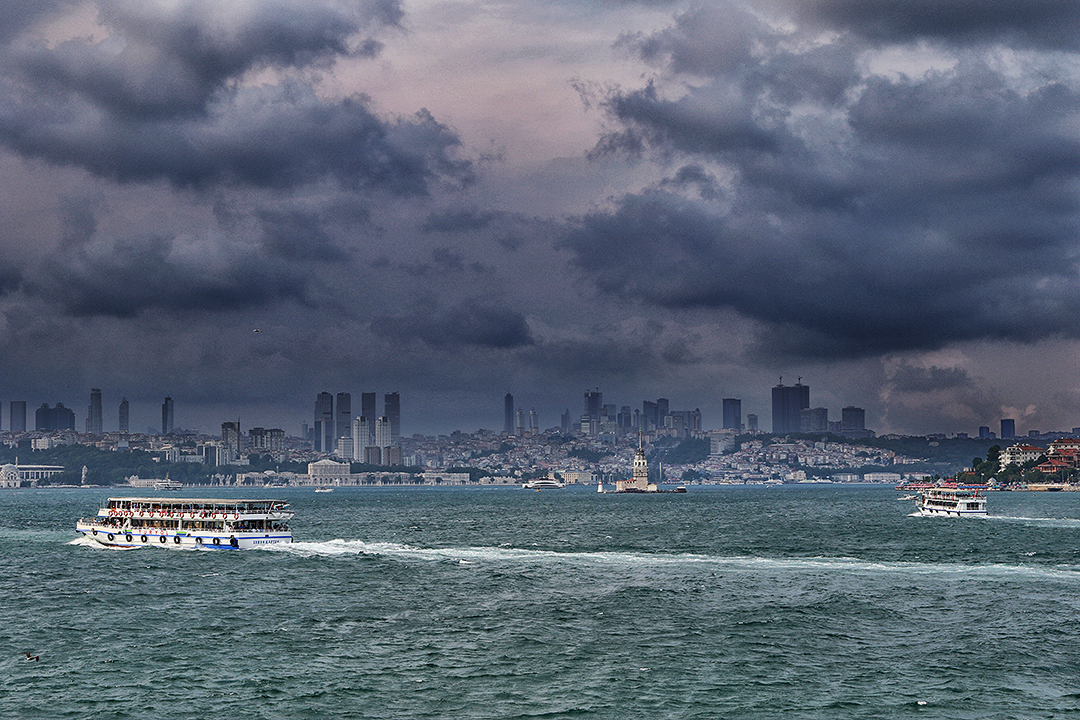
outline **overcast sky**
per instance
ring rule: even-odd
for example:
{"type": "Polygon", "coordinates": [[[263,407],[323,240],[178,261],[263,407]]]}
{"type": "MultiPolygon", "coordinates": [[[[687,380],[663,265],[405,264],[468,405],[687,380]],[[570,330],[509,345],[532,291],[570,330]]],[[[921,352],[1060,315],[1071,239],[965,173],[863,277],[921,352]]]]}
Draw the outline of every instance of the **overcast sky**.
{"type": "Polygon", "coordinates": [[[757,0],[696,3],[604,0],[465,2],[430,0],[27,0],[0,5],[0,396],[6,430],[8,401],[66,403],[83,424],[91,386],[104,391],[105,429],[115,429],[121,396],[132,402],[132,429],[159,425],[162,397],[174,397],[177,425],[216,432],[224,419],[299,432],[319,391],[343,392],[400,391],[404,433],[502,428],[502,396],[508,390],[548,428],[566,407],[579,417],[585,390],[599,387],[608,402],[640,408],[643,398],[669,397],[673,408],[701,408],[707,428],[721,425],[720,398],[737,397],[770,428],[770,386],[803,377],[816,407],[862,406],[877,432],[970,432],[1013,416],[1020,432],[1080,427],[1080,195],[1080,3],[1057,0],[757,0]]]}

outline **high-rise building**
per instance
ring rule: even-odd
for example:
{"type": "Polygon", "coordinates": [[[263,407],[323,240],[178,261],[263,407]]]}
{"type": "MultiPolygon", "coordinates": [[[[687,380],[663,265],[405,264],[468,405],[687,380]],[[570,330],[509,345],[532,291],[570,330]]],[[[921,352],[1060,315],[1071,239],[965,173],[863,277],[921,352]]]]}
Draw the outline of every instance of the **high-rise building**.
{"type": "Polygon", "coordinates": [[[1016,437],[1015,432],[1015,419],[1000,419],[1000,439],[1012,439],[1016,437]]]}
{"type": "Polygon", "coordinates": [[[366,449],[373,446],[373,423],[363,416],[357,416],[354,421],[353,436],[353,460],[357,462],[366,462],[365,453],[366,449]]]}
{"type": "Polygon", "coordinates": [[[571,432],[572,421],[569,409],[567,408],[561,416],[560,420],[560,424],[561,430],[565,433],[571,432]]]}
{"type": "Polygon", "coordinates": [[[802,385],[801,380],[793,386],[784,386],[782,381],[772,389],[772,415],[773,433],[780,434],[799,432],[801,428],[801,410],[810,407],[809,385],[802,385]]]}
{"type": "Polygon", "coordinates": [[[9,431],[14,432],[26,432],[26,401],[9,401],[9,408],[10,419],[9,426],[9,431]]]}
{"type": "Polygon", "coordinates": [[[166,397],[162,405],[162,435],[169,435],[173,433],[174,425],[174,405],[172,397],[166,397]]]}
{"type": "Polygon", "coordinates": [[[816,408],[803,408],[800,412],[800,432],[807,433],[823,433],[828,431],[828,413],[827,408],[821,407],[816,408]]]}
{"type": "Polygon", "coordinates": [[[63,430],[75,430],[75,415],[72,409],[67,408],[61,403],[57,403],[55,407],[51,407],[46,403],[36,410],[35,422],[35,430],[49,432],[63,430]]]}
{"type": "Polygon", "coordinates": [[[390,425],[392,444],[397,444],[401,435],[401,421],[400,398],[398,392],[393,392],[384,394],[385,417],[387,418],[390,425]]]}
{"type": "Polygon", "coordinates": [[[594,391],[585,391],[584,398],[585,410],[584,415],[593,420],[599,420],[603,410],[603,395],[598,389],[594,391]]]}
{"type": "Polygon", "coordinates": [[[97,388],[92,388],[91,391],[87,420],[87,432],[90,434],[96,434],[100,435],[102,432],[102,397],[101,390],[97,388]]]}
{"type": "Polygon", "coordinates": [[[658,398],[656,402],[657,406],[658,418],[657,427],[664,427],[664,420],[666,416],[670,414],[670,404],[668,398],[658,398]]]}
{"type": "Polygon", "coordinates": [[[119,433],[130,433],[130,408],[129,403],[124,397],[119,406],[119,433]]]}
{"type": "Polygon", "coordinates": [[[277,428],[271,428],[266,431],[266,449],[270,452],[274,453],[279,452],[284,452],[285,448],[285,433],[283,429],[277,428]]]}
{"type": "Polygon", "coordinates": [[[335,446],[335,420],[333,410],[333,395],[328,392],[323,392],[318,394],[315,405],[314,414],[314,451],[331,453],[335,446]]]}
{"type": "Polygon", "coordinates": [[[375,423],[375,446],[381,448],[387,448],[394,444],[392,432],[392,425],[390,420],[387,416],[382,416],[377,419],[375,423]]]}
{"type": "Polygon", "coordinates": [[[746,414],[746,420],[747,430],[750,432],[757,432],[759,428],[758,421],[758,416],[755,414],[746,414]]]}
{"type": "Polygon", "coordinates": [[[518,408],[516,411],[516,430],[515,434],[520,437],[523,437],[525,433],[525,416],[522,408],[518,408]]]}
{"type": "Polygon", "coordinates": [[[351,393],[337,393],[337,407],[336,411],[337,423],[335,430],[335,440],[344,437],[352,437],[351,393]]]}
{"type": "Polygon", "coordinates": [[[978,431],[980,439],[991,439],[991,434],[989,426],[980,426],[978,431]]]}
{"type": "Polygon", "coordinates": [[[514,434],[514,402],[513,395],[509,392],[505,395],[504,402],[504,432],[509,435],[514,434]]]}
{"type": "Polygon", "coordinates": [[[221,437],[223,447],[229,449],[238,459],[241,451],[240,442],[240,431],[239,422],[223,422],[221,426],[221,437]]]}
{"type": "Polygon", "coordinates": [[[741,399],[731,398],[723,398],[722,403],[723,421],[722,428],[727,429],[742,430],[741,399]]]}
{"type": "Polygon", "coordinates": [[[374,446],[374,423],[378,416],[376,407],[377,399],[377,393],[363,393],[361,399],[361,414],[367,421],[368,425],[369,437],[364,444],[366,446],[374,446]]]}
{"type": "Polygon", "coordinates": [[[842,408],[841,429],[842,432],[861,432],[865,430],[865,409],[852,406],[842,408]]]}
{"type": "Polygon", "coordinates": [[[530,433],[536,435],[539,431],[539,426],[538,415],[536,409],[532,408],[529,414],[529,427],[530,433]]]}
{"type": "Polygon", "coordinates": [[[641,430],[646,432],[658,429],[660,426],[660,420],[659,407],[657,403],[645,400],[647,401],[643,401],[642,416],[642,425],[641,430]]]}
{"type": "Polygon", "coordinates": [[[249,437],[251,449],[256,452],[267,451],[267,432],[265,428],[259,427],[253,427],[249,429],[249,437]]]}

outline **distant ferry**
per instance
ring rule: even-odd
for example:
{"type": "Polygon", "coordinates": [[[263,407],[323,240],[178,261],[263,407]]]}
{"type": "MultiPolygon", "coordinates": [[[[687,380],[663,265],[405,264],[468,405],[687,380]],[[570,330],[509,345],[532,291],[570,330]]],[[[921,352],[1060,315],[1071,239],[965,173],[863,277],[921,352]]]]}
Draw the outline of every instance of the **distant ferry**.
{"type": "Polygon", "coordinates": [[[184,487],[182,483],[176,481],[172,481],[167,478],[164,480],[158,480],[154,482],[153,487],[156,490],[172,491],[176,490],[180,490],[184,487]]]}
{"type": "Polygon", "coordinates": [[[925,490],[918,495],[916,501],[916,507],[923,516],[983,516],[987,515],[985,494],[980,494],[980,490],[975,488],[966,488],[946,485],[933,487],[925,490]]]}
{"type": "Polygon", "coordinates": [[[274,544],[293,542],[288,522],[293,516],[288,504],[274,500],[176,499],[126,497],[108,498],[95,517],[80,519],[76,524],[76,532],[105,546],[127,548],[144,546],[155,546],[175,548],[248,549],[274,544]]]}
{"type": "Polygon", "coordinates": [[[522,489],[533,489],[537,490],[550,489],[561,489],[565,488],[565,484],[558,480],[551,478],[540,478],[528,481],[522,484],[522,489]]]}

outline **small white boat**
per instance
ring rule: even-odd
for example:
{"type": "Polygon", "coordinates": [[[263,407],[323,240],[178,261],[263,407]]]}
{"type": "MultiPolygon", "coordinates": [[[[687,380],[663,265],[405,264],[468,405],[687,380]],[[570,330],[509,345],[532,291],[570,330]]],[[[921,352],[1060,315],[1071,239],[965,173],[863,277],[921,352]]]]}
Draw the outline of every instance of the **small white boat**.
{"type": "Polygon", "coordinates": [[[565,488],[565,484],[562,482],[553,478],[539,478],[522,483],[522,489],[533,489],[537,490],[552,489],[561,489],[565,488]]]}
{"type": "Polygon", "coordinates": [[[320,486],[321,487],[316,487],[314,492],[319,493],[328,493],[333,492],[333,489],[328,487],[320,486]]]}
{"type": "Polygon", "coordinates": [[[916,500],[916,506],[920,514],[926,516],[949,516],[953,517],[982,516],[987,515],[986,502],[986,497],[978,488],[964,488],[953,486],[937,486],[921,492],[916,500]]]}
{"type": "Polygon", "coordinates": [[[294,517],[287,504],[276,500],[201,499],[117,497],[108,499],[95,517],[81,519],[76,522],[76,532],[105,546],[123,548],[150,546],[169,548],[215,549],[249,549],[273,544],[293,542],[288,520],[294,517]]]}

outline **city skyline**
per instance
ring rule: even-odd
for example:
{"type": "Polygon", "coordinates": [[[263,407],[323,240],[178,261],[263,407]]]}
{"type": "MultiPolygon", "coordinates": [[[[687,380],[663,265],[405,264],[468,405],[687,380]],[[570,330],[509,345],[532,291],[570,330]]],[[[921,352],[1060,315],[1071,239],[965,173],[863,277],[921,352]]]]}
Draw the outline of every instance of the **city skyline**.
{"type": "Polygon", "coordinates": [[[318,392],[384,388],[401,394],[404,434],[504,426],[504,393],[550,428],[596,386],[620,405],[667,397],[674,408],[701,408],[706,426],[721,427],[723,398],[741,398],[741,413],[771,428],[771,390],[780,376],[808,378],[816,408],[860,407],[877,433],[970,433],[1015,418],[1018,433],[1080,426],[1080,348],[1077,181],[1080,14],[1072,4],[1022,0],[1006,4],[755,0],[469,4],[256,0],[238,5],[88,0],[84,3],[28,2],[0,7],[0,184],[0,334],[0,397],[86,412],[91,387],[103,390],[102,429],[116,427],[118,402],[128,399],[131,429],[159,427],[162,397],[176,398],[175,426],[213,429],[238,417],[297,432],[318,392]]]}
{"type": "MultiPolygon", "coordinates": [[[[445,434],[458,431],[469,433],[480,430],[499,432],[498,422],[494,420],[501,408],[504,433],[534,432],[580,425],[579,419],[607,420],[622,426],[651,431],[663,426],[664,415],[693,416],[696,429],[704,431],[740,428],[744,430],[763,429],[774,434],[831,432],[863,438],[867,432],[885,435],[866,423],[866,409],[846,404],[842,408],[821,406],[816,400],[811,408],[810,387],[800,377],[794,385],[783,385],[783,379],[770,389],[774,417],[779,401],[784,418],[779,427],[774,420],[771,428],[755,427],[760,413],[746,411],[741,398],[723,398],[718,407],[680,409],[669,398],[643,399],[637,401],[618,398],[616,403],[604,403],[604,393],[598,388],[585,391],[581,413],[570,407],[548,415],[554,422],[541,422],[535,404],[526,412],[523,406],[511,414],[516,402],[511,392],[502,397],[500,407],[490,413],[493,421],[474,426],[449,426],[444,420],[422,416],[417,419],[417,429],[409,429],[407,420],[404,436],[445,434]],[[510,431],[506,429],[506,421],[511,421],[510,431]],[[808,427],[808,418],[815,418],[808,427]]],[[[287,436],[303,437],[307,431],[317,452],[335,449],[340,438],[347,438],[356,447],[352,434],[365,409],[374,408],[378,393],[362,393],[362,406],[357,413],[349,413],[348,432],[343,425],[352,393],[338,391],[336,402],[345,399],[345,412],[340,404],[335,404],[334,393],[322,392],[314,398],[314,414],[301,418],[294,429],[289,423],[277,423],[263,416],[250,419],[248,423],[239,420],[224,423],[245,428],[281,427],[287,436]]],[[[931,429],[917,435],[955,435],[1020,440],[1029,434],[1076,432],[1077,427],[1030,427],[1019,424],[1016,418],[999,418],[985,421],[991,423],[952,432],[931,429]]],[[[151,435],[170,433],[174,423],[175,400],[168,396],[156,407],[162,425],[130,428],[131,404],[125,396],[118,405],[116,424],[103,420],[101,432],[126,432],[151,435]]],[[[374,445],[377,422],[386,420],[387,441],[396,445],[401,436],[400,392],[385,392],[383,414],[373,413],[374,420],[363,425],[370,432],[368,442],[374,445]]],[[[0,431],[35,431],[38,418],[26,418],[27,401],[7,401],[9,413],[0,422],[0,431]]],[[[84,417],[77,413],[62,401],[56,404],[71,416],[71,428],[89,430],[94,407],[100,407],[103,395],[101,388],[91,388],[90,405],[84,417]]],[[[209,420],[209,425],[176,424],[175,429],[213,435],[219,420],[209,420]]],[[[35,412],[52,408],[49,402],[42,403],[35,412]]],[[[680,417],[677,426],[689,430],[680,417]]]]}

